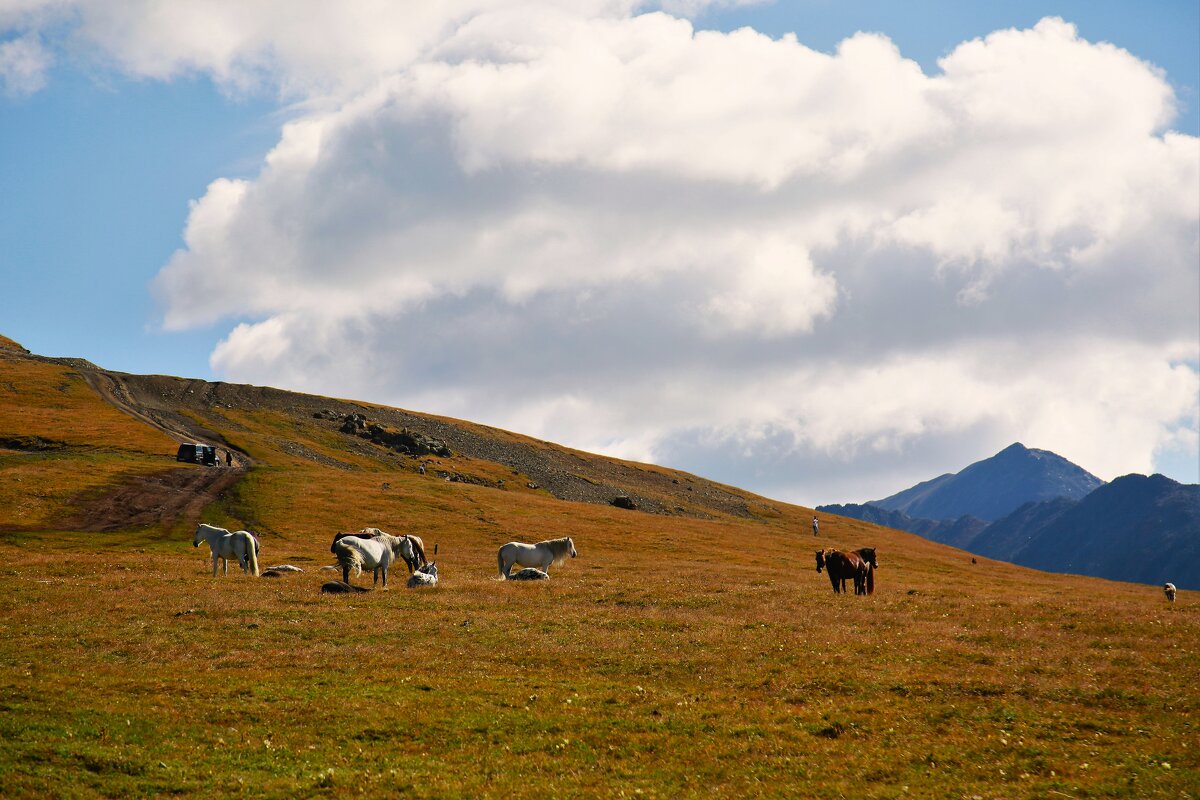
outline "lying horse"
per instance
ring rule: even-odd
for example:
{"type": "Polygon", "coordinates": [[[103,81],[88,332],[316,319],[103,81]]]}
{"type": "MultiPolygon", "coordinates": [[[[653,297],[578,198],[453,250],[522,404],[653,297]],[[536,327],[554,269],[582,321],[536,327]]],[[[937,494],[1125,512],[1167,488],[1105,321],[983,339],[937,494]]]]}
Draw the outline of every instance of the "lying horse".
{"type": "Polygon", "coordinates": [[[356,576],[361,574],[364,568],[373,570],[375,577],[374,584],[378,583],[380,570],[383,576],[383,589],[387,590],[387,577],[390,566],[398,559],[407,561],[413,557],[411,541],[406,537],[397,537],[381,532],[372,538],[366,539],[351,536],[342,538],[333,545],[333,549],[343,573],[343,582],[348,584],[350,570],[354,568],[356,576]]]}
{"type": "Polygon", "coordinates": [[[520,570],[518,572],[509,574],[508,580],[518,581],[549,580],[550,576],[545,572],[533,567],[528,567],[520,570]]]}
{"type": "Polygon", "coordinates": [[[535,544],[529,544],[518,542],[508,542],[497,551],[499,579],[508,579],[511,568],[515,563],[525,567],[536,567],[543,572],[548,572],[549,566],[561,564],[567,557],[575,558],[577,554],[571,537],[542,541],[535,544]]]}
{"type": "Polygon", "coordinates": [[[407,585],[408,588],[417,588],[427,586],[436,586],[438,582],[438,578],[436,562],[431,562],[422,566],[415,570],[408,580],[407,585]]]}
{"type": "Polygon", "coordinates": [[[234,533],[222,528],[201,523],[197,527],[192,545],[197,548],[201,541],[206,541],[211,549],[213,569],[213,576],[216,577],[219,562],[223,560],[224,566],[223,574],[228,575],[228,560],[232,557],[236,558],[245,573],[258,576],[260,572],[257,558],[260,546],[256,537],[248,531],[240,530],[234,533]]]}
{"type": "Polygon", "coordinates": [[[354,586],[341,581],[328,581],[321,586],[321,594],[338,594],[361,593],[372,591],[362,587],[354,586]]]}
{"type": "Polygon", "coordinates": [[[845,590],[845,579],[852,579],[856,595],[866,593],[865,585],[869,568],[864,560],[856,553],[847,553],[831,549],[816,551],[816,570],[819,574],[824,569],[826,570],[834,592],[841,593],[845,590]]]}

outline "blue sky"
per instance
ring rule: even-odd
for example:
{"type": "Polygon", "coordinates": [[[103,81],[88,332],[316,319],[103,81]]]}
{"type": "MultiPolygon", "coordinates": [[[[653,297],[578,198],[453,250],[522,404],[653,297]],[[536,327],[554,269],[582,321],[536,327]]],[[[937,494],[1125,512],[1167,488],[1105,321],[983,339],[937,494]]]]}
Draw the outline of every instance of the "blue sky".
{"type": "MultiPolygon", "coordinates": [[[[763,381],[756,399],[826,379],[834,370],[822,355],[846,347],[839,358],[881,353],[871,370],[841,376],[841,384],[875,387],[870,376],[922,371],[968,398],[988,393],[987,369],[963,353],[976,341],[995,364],[1032,345],[1027,333],[1006,330],[1004,321],[1029,315],[1029,326],[1061,343],[1094,339],[1110,277],[1096,278],[1094,299],[1042,270],[1018,271],[1010,245],[961,243],[926,228],[943,211],[931,207],[890,235],[906,243],[888,259],[888,278],[859,285],[879,251],[843,233],[859,224],[849,217],[796,243],[784,218],[800,207],[820,210],[815,199],[792,197],[788,164],[733,161],[707,170],[672,153],[652,153],[672,121],[646,120],[647,139],[621,138],[644,122],[618,113],[617,122],[585,134],[569,119],[559,137],[518,152],[536,134],[509,120],[469,155],[429,152],[414,145],[428,131],[405,118],[385,147],[397,175],[412,175],[427,154],[431,178],[414,196],[372,195],[370,188],[346,200],[334,220],[353,220],[323,238],[306,232],[305,251],[333,254],[324,262],[335,273],[374,277],[382,294],[404,273],[408,281],[364,335],[352,312],[296,327],[303,300],[287,307],[272,305],[278,287],[302,287],[311,264],[281,279],[264,263],[256,242],[275,241],[280,231],[264,222],[288,211],[307,232],[333,224],[289,205],[281,168],[266,176],[262,159],[280,143],[284,122],[336,119],[331,130],[360,137],[391,122],[384,104],[368,127],[357,110],[371,102],[371,86],[423,72],[427,41],[384,42],[384,51],[411,46],[416,56],[382,63],[373,52],[334,59],[290,43],[232,42],[227,48],[124,26],[119,36],[85,15],[54,17],[0,7],[0,43],[32,42],[52,59],[32,86],[10,81],[0,94],[0,331],[39,354],[84,357],[108,368],[136,373],[163,373],[287,386],[474,418],[569,444],[673,464],[784,498],[810,502],[862,501],[989,455],[1014,440],[1055,450],[1100,474],[1156,468],[1180,480],[1196,482],[1195,351],[1187,346],[1189,320],[1200,319],[1200,298],[1148,295],[1129,303],[1175,323],[1151,342],[1134,334],[1084,357],[1105,368],[1130,369],[1103,353],[1118,352],[1138,367],[1137,380],[1183,398],[1143,409],[1123,386],[1092,387],[1083,373],[1062,397],[1031,389],[1011,402],[1063,409],[1064,419],[1089,420],[1102,412],[1086,396],[1105,395],[1104,409],[1135,418],[1126,435],[1131,455],[1100,463],[1084,443],[1097,429],[1081,424],[1060,442],[1030,439],[1062,428],[1047,412],[1035,425],[981,401],[978,413],[950,424],[938,421],[957,414],[940,400],[920,395],[897,409],[896,418],[860,425],[831,425],[821,403],[790,405],[781,399],[750,415],[744,396],[691,408],[698,389],[731,381],[763,381]],[[396,244],[386,230],[407,202],[428,204],[470,182],[469,198],[515,191],[504,203],[531,203],[531,196],[572,206],[571,220],[590,212],[592,222],[553,222],[565,253],[590,267],[564,275],[535,273],[525,265],[544,251],[523,252],[516,243],[497,250],[501,278],[479,278],[483,267],[415,234],[396,244]],[[658,244],[670,236],[683,242],[729,208],[761,206],[785,227],[767,232],[749,222],[743,237],[774,242],[753,264],[780,257],[806,266],[732,281],[718,266],[678,266],[679,244],[647,258],[666,265],[651,278],[597,278],[612,263],[636,262],[647,250],[611,251],[604,237],[658,244]],[[649,301],[643,317],[623,317],[618,309],[638,306],[622,297],[612,281],[649,281],[649,296],[679,294],[662,281],[689,268],[714,282],[712,295],[697,294],[688,307],[713,314],[689,364],[664,377],[664,364],[695,338],[683,322],[668,325],[649,301]],[[415,340],[435,349],[445,321],[487,337],[489,330],[507,330],[533,354],[510,366],[526,385],[545,386],[544,395],[530,399],[468,354],[487,351],[477,339],[447,337],[437,356],[407,352],[415,340]],[[459,271],[445,288],[415,266],[392,271],[360,254],[336,264],[348,226],[377,224],[371,249],[425,247],[459,271]],[[211,183],[232,178],[259,203],[216,246],[184,240],[197,209],[220,206],[211,183]],[[681,191],[696,206],[690,217],[656,206],[654,237],[620,227],[588,229],[614,213],[600,200],[606,192],[678,199],[681,191]],[[601,403],[594,380],[608,392],[612,366],[595,341],[641,335],[627,345],[645,357],[644,376],[601,403]],[[870,330],[888,306],[855,305],[893,279],[924,319],[887,323],[906,328],[901,338],[870,330]],[[669,402],[655,393],[664,383],[681,388],[678,423],[635,409],[669,402]],[[1059,298],[1058,307],[1079,306],[1077,325],[1031,309],[1027,298],[1059,298]],[[198,273],[260,274],[244,285],[228,280],[212,293],[198,273]],[[783,306],[769,287],[781,279],[803,303],[783,306]],[[562,147],[589,148],[608,130],[613,140],[594,151],[576,150],[560,171],[562,147]],[[401,363],[407,371],[392,382],[380,377],[380,364],[401,363]],[[888,353],[882,339],[912,338],[912,349],[888,353]],[[594,326],[584,325],[576,308],[585,296],[594,326]],[[368,336],[373,361],[353,361],[368,336]],[[956,342],[934,353],[926,338],[956,342]],[[573,363],[596,375],[570,377],[573,363]],[[1155,314],[1156,304],[1171,304],[1170,314],[1155,314]],[[371,223],[378,206],[392,210],[371,223]]],[[[940,74],[939,60],[963,43],[1006,28],[1030,31],[1044,16],[1075,24],[1080,46],[1090,54],[1108,41],[1163,70],[1180,113],[1167,128],[1195,137],[1200,132],[1200,2],[788,2],[702,10],[693,17],[695,28],[729,32],[747,26],[775,39],[794,32],[801,46],[831,54],[858,30],[887,37],[926,77],[940,74]]],[[[338,163],[324,151],[304,183],[355,175],[358,187],[372,176],[361,162],[338,163]]],[[[595,13],[635,41],[674,35],[670,26],[635,25],[607,8],[595,13]]],[[[459,120],[486,120],[486,98],[457,93],[465,83],[446,84],[459,120]]],[[[425,220],[426,228],[478,225],[497,213],[425,220]]],[[[518,98],[541,121],[556,113],[541,95],[518,98]]],[[[1166,245],[1165,264],[1188,261],[1185,209],[1181,246],[1166,245]]],[[[440,46],[489,53],[489,43],[462,35],[440,46]]],[[[781,57],[762,42],[743,42],[746,61],[781,57]]],[[[1027,258],[1056,261],[1089,246],[1085,241],[1027,258]]],[[[589,36],[601,27],[565,17],[561,28],[589,36]]],[[[1046,235],[1056,243],[1077,235],[1078,224],[1046,235]]],[[[890,218],[925,201],[869,212],[890,218]]],[[[473,23],[509,36],[504,20],[473,23]]],[[[452,130],[449,139],[461,145],[473,128],[452,130]]],[[[1048,357],[1040,368],[1053,376],[1062,365],[1048,357]]],[[[1130,103],[1147,80],[1132,75],[1130,103]]],[[[332,283],[316,280],[308,294],[320,295],[332,283]]],[[[766,126],[751,141],[777,141],[766,126]]],[[[410,94],[427,108],[444,101],[410,94]]],[[[730,150],[742,128],[730,125],[730,150]]]]}

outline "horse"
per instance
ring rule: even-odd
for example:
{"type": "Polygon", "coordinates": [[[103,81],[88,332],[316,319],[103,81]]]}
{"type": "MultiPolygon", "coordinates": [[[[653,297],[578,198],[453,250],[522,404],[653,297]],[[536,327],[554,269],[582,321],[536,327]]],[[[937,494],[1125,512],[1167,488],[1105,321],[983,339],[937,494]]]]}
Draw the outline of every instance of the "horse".
{"type": "Polygon", "coordinates": [[[321,594],[338,594],[361,593],[372,591],[362,587],[354,586],[341,581],[328,581],[321,586],[321,594]]]}
{"type": "MultiPolygon", "coordinates": [[[[411,555],[402,556],[411,575],[417,568],[428,563],[423,544],[423,540],[418,536],[406,533],[402,538],[409,539],[411,543],[411,555]]],[[[363,539],[372,539],[384,532],[379,528],[368,527],[356,532],[340,532],[335,535],[330,549],[331,553],[335,553],[335,546],[342,538],[351,537],[363,539]]]]}
{"type": "Polygon", "coordinates": [[[236,558],[246,574],[258,576],[260,572],[257,558],[260,547],[258,540],[252,533],[242,530],[231,532],[223,528],[200,523],[197,527],[192,545],[197,548],[202,540],[209,544],[212,553],[213,577],[217,576],[219,561],[224,561],[224,574],[228,575],[228,560],[232,557],[236,558]]]}
{"type": "Polygon", "coordinates": [[[1177,590],[1174,584],[1169,582],[1164,584],[1163,589],[1165,597],[1169,602],[1174,603],[1176,599],[1177,590]]]}
{"type": "Polygon", "coordinates": [[[516,542],[509,542],[500,547],[497,554],[499,575],[499,579],[508,579],[511,568],[516,564],[526,567],[536,567],[543,572],[548,572],[549,566],[561,564],[567,557],[574,558],[578,555],[570,537],[542,541],[535,544],[516,542]]]}
{"type": "Polygon", "coordinates": [[[874,590],[874,572],[878,567],[878,561],[875,547],[865,547],[854,551],[864,562],[867,566],[867,573],[865,579],[865,594],[873,594],[874,590]]]}
{"type": "Polygon", "coordinates": [[[412,573],[407,583],[407,588],[417,588],[425,586],[436,586],[438,582],[438,578],[436,562],[431,562],[421,566],[412,573]]]}
{"type": "MultiPolygon", "coordinates": [[[[430,563],[427,558],[424,548],[423,540],[418,536],[414,534],[406,534],[405,536],[410,540],[413,552],[412,560],[406,559],[406,564],[411,574],[415,574],[418,569],[430,563]]],[[[436,553],[436,544],[435,546],[435,555],[436,553]]]]}
{"type": "Polygon", "coordinates": [[[845,582],[847,578],[852,579],[856,595],[866,593],[865,584],[869,569],[866,563],[857,553],[847,553],[831,549],[816,551],[816,570],[819,574],[824,569],[826,570],[835,593],[842,593],[845,589],[845,582]]]}
{"type": "Polygon", "coordinates": [[[362,573],[364,567],[374,570],[374,584],[378,583],[380,570],[383,574],[383,589],[387,591],[387,578],[389,566],[398,559],[407,561],[413,557],[411,541],[406,537],[397,537],[381,532],[372,538],[344,537],[335,543],[333,547],[343,574],[343,582],[348,583],[350,570],[354,568],[356,577],[362,573]]]}
{"type": "Polygon", "coordinates": [[[507,580],[519,581],[549,580],[550,576],[545,572],[533,567],[527,567],[509,575],[507,580]]]}

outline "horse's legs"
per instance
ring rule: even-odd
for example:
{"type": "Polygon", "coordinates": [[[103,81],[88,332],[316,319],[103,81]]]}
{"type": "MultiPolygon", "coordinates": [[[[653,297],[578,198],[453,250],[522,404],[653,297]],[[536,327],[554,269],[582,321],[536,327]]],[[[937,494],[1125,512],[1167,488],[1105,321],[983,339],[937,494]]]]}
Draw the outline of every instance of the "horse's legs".
{"type": "MultiPolygon", "coordinates": [[[[378,585],[380,572],[379,567],[376,567],[373,572],[373,587],[378,585]]],[[[384,582],[386,587],[386,571],[384,572],[385,578],[384,582]]]]}
{"type": "MultiPolygon", "coordinates": [[[[386,566],[382,567],[383,579],[383,590],[387,592],[387,580],[388,570],[386,566]]],[[[379,570],[377,568],[377,575],[379,570]]]]}
{"type": "Polygon", "coordinates": [[[349,566],[344,564],[342,568],[343,574],[343,583],[349,584],[349,566]]]}

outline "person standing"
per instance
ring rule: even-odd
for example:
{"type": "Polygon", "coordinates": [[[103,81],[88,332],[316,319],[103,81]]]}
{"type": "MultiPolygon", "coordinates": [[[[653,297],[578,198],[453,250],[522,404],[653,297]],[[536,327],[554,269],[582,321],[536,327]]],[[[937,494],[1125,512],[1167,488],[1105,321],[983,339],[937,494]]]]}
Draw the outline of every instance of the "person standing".
{"type": "Polygon", "coordinates": [[[812,527],[813,535],[818,537],[819,533],[819,520],[815,515],[812,520],[812,527]]]}

